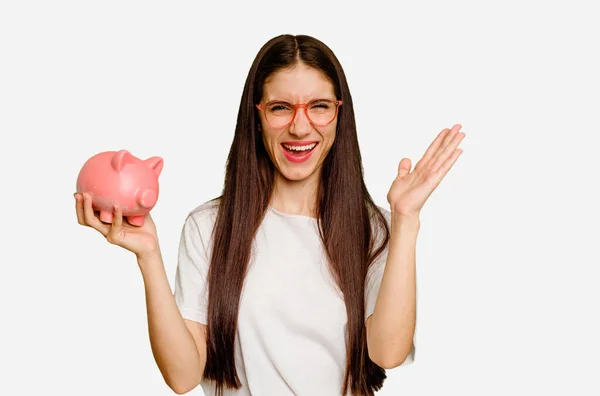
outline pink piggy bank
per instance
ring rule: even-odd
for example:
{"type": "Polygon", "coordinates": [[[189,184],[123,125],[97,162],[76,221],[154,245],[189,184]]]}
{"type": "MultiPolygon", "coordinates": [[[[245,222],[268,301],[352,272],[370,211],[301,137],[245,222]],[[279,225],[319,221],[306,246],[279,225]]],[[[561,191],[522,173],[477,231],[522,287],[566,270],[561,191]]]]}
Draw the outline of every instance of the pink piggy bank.
{"type": "Polygon", "coordinates": [[[140,226],[144,225],[144,217],[155,205],[158,199],[159,187],[158,179],[163,167],[163,159],[159,157],[153,157],[143,160],[132,155],[127,150],[101,152],[87,160],[80,171],[77,180],[76,189],[78,193],[88,192],[92,197],[92,206],[94,210],[100,212],[100,220],[105,223],[112,223],[114,206],[116,203],[122,209],[122,213],[130,224],[140,226]]]}

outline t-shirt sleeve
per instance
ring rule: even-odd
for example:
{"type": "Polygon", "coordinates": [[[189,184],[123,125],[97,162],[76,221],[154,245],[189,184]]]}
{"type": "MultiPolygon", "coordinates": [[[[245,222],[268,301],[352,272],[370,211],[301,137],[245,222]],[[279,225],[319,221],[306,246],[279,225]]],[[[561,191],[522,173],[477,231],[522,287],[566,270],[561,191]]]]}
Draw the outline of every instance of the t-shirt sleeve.
{"type": "Polygon", "coordinates": [[[198,219],[198,214],[190,213],[184,223],[181,234],[178,255],[178,260],[174,285],[174,298],[183,318],[204,324],[208,324],[207,317],[208,296],[207,279],[209,265],[208,244],[208,237],[202,219],[198,219]]]}
{"type": "Polygon", "coordinates": [[[386,246],[384,251],[380,254],[370,266],[367,274],[365,302],[365,323],[367,318],[373,314],[378,294],[381,284],[387,258],[388,246],[386,246]]]}
{"type": "MultiPolygon", "coordinates": [[[[377,298],[381,284],[388,254],[389,243],[385,248],[369,267],[367,274],[365,289],[365,324],[369,316],[373,314],[377,298]]],[[[416,325],[411,349],[406,359],[402,365],[403,366],[414,362],[415,357],[416,335],[416,325]]],[[[382,208],[382,211],[391,229],[391,214],[382,208]]],[[[379,240],[376,246],[377,246],[381,243],[379,240]]]]}

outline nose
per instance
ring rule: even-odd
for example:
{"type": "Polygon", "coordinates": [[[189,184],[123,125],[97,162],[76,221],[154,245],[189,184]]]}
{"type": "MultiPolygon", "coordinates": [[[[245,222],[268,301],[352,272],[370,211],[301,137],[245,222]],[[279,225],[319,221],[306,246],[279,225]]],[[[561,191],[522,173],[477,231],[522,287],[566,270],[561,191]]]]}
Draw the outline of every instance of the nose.
{"type": "Polygon", "coordinates": [[[138,202],[142,207],[147,208],[151,208],[156,204],[157,200],[158,197],[156,192],[150,189],[144,189],[138,196],[138,202]]]}
{"type": "Polygon", "coordinates": [[[311,133],[312,125],[306,115],[304,108],[297,108],[296,115],[289,128],[291,134],[301,137],[305,136],[311,133]]]}

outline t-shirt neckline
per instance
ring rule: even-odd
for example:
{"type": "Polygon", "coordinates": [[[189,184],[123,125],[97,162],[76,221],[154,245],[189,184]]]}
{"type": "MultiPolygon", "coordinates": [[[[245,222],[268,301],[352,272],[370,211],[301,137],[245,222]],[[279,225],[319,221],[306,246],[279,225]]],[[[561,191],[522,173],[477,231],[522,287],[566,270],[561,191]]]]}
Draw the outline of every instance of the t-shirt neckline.
{"type": "Polygon", "coordinates": [[[277,215],[287,218],[301,219],[308,220],[316,222],[318,220],[317,218],[304,215],[296,214],[290,214],[279,211],[274,208],[270,205],[268,205],[268,209],[277,215]]]}

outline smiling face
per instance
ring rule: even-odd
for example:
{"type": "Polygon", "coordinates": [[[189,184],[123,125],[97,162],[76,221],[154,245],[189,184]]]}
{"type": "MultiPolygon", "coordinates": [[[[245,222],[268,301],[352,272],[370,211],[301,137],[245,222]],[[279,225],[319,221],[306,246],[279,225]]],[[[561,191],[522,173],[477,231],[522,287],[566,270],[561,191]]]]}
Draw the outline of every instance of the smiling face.
{"type": "MultiPolygon", "coordinates": [[[[287,102],[291,104],[308,103],[316,99],[327,99],[335,101],[334,87],[322,72],[300,63],[291,69],[287,69],[276,72],[268,78],[264,85],[262,98],[260,103],[265,111],[259,110],[263,143],[276,169],[276,179],[279,175],[290,181],[299,181],[318,178],[321,166],[333,144],[336,134],[337,114],[330,124],[323,126],[313,125],[307,117],[304,108],[298,108],[295,118],[291,124],[283,127],[274,127],[267,122],[264,111],[279,112],[284,111],[283,107],[266,106],[268,102],[277,101],[287,102]],[[289,145],[296,145],[307,151],[290,150],[289,145]]],[[[313,102],[314,112],[322,111],[323,106],[317,102],[313,102]]]]}

